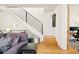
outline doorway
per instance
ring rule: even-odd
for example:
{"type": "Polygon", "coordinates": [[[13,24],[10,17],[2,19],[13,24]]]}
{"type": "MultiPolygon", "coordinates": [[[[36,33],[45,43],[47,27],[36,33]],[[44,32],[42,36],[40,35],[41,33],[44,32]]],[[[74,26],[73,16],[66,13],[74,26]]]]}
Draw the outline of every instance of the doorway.
{"type": "Polygon", "coordinates": [[[78,5],[73,4],[69,4],[67,5],[68,9],[67,7],[68,12],[68,16],[66,17],[68,17],[67,22],[67,48],[69,53],[79,53],[79,33],[78,35],[79,27],[79,19],[78,21],[79,17],[79,5],[77,4],[78,5]]]}

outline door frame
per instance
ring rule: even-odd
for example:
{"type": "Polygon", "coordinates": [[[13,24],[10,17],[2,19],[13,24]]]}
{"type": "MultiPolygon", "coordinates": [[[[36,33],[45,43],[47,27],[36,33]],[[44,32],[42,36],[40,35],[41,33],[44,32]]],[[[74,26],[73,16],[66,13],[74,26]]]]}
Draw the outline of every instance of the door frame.
{"type": "Polygon", "coordinates": [[[69,41],[70,31],[70,27],[69,29],[70,25],[70,4],[67,4],[67,51],[69,46],[70,46],[69,41]]]}

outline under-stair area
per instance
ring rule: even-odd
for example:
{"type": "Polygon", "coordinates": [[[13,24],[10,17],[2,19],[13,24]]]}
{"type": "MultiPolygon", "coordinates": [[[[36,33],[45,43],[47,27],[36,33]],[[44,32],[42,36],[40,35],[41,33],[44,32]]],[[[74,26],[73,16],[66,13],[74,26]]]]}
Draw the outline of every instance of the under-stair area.
{"type": "Polygon", "coordinates": [[[44,41],[39,44],[38,45],[37,50],[37,54],[66,54],[68,52],[65,50],[61,49],[58,45],[55,37],[53,36],[45,36],[44,39],[44,41]]]}

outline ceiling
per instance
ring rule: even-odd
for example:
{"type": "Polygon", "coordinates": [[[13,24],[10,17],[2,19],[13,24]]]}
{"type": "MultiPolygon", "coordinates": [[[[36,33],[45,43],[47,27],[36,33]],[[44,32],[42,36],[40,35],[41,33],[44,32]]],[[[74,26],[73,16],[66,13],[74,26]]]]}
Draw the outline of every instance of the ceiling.
{"type": "Polygon", "coordinates": [[[2,5],[1,3],[1,6],[14,7],[50,7],[54,8],[58,5],[60,4],[4,4],[2,5]]]}
{"type": "Polygon", "coordinates": [[[62,5],[60,4],[1,4],[0,6],[5,6],[11,8],[17,8],[21,7],[26,8],[30,7],[31,8],[44,8],[45,11],[47,11],[45,12],[50,11],[54,9],[59,5],[62,5]]]}

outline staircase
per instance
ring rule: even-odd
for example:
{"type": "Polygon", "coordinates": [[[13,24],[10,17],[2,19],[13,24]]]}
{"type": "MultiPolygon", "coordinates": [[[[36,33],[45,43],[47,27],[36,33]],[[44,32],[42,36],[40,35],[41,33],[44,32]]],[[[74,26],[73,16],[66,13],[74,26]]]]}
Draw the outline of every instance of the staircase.
{"type": "MultiPolygon", "coordinates": [[[[37,34],[35,34],[38,37],[38,41],[40,41],[40,38],[42,40],[42,37],[43,37],[43,24],[38,19],[32,15],[30,13],[23,9],[22,8],[9,8],[10,11],[13,12],[18,17],[21,18],[26,24],[30,25],[33,28],[29,30],[33,31],[34,28],[35,32],[32,33],[38,32],[37,34]],[[41,37],[39,37],[40,35],[41,37]],[[39,35],[38,34],[39,34],[39,35]],[[38,35],[38,36],[37,35],[38,35]]],[[[28,29],[29,29],[29,28],[28,29]]]]}
{"type": "MultiPolygon", "coordinates": [[[[2,9],[6,14],[11,16],[15,18],[16,18],[18,24],[18,21],[22,22],[21,23],[25,23],[23,24],[26,29],[24,30],[28,30],[36,36],[37,36],[39,40],[37,41],[40,41],[40,38],[42,42],[43,40],[42,41],[43,37],[43,24],[39,21],[38,20],[37,18],[36,18],[26,11],[20,8],[13,8],[15,9],[11,8],[10,8],[2,6],[0,9],[2,9]]],[[[19,25],[23,26],[21,24],[19,25]]],[[[15,19],[14,18],[14,20],[15,20],[15,19]]]]}
{"type": "Polygon", "coordinates": [[[27,23],[37,30],[40,34],[43,34],[43,24],[35,17],[25,10],[21,8],[10,8],[8,9],[16,15],[16,16],[20,18],[27,23]]]}
{"type": "Polygon", "coordinates": [[[57,46],[57,42],[55,37],[53,36],[44,36],[44,41],[42,42],[44,45],[51,46],[57,46]]]}
{"type": "Polygon", "coordinates": [[[68,52],[64,50],[59,47],[57,43],[56,38],[53,36],[44,36],[44,41],[39,44],[38,45],[37,50],[37,54],[61,54],[59,53],[65,54],[68,52]]]}

